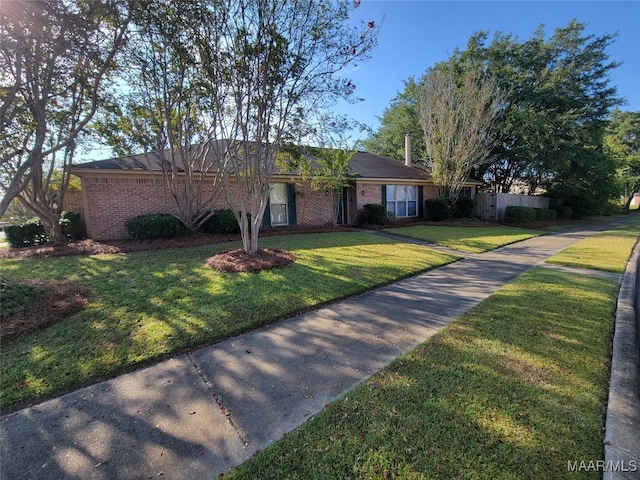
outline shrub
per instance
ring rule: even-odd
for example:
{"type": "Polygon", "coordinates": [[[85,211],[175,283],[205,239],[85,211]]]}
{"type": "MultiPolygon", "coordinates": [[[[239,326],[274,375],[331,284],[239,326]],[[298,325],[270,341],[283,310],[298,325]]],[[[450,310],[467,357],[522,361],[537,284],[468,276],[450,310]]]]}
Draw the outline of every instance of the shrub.
{"type": "Polygon", "coordinates": [[[387,213],[386,209],[383,205],[379,204],[365,204],[359,215],[359,222],[357,222],[361,224],[378,225],[384,225],[387,221],[387,213]]]}
{"type": "Polygon", "coordinates": [[[533,221],[536,219],[536,211],[533,207],[519,206],[507,206],[505,210],[505,223],[525,223],[533,221]]]}
{"type": "Polygon", "coordinates": [[[70,240],[76,240],[86,238],[86,230],[80,213],[71,211],[63,211],[60,220],[60,224],[62,228],[62,232],[65,237],[70,240]]]}
{"type": "Polygon", "coordinates": [[[199,231],[212,234],[229,234],[240,233],[240,227],[231,209],[222,209],[214,212],[214,214],[200,227],[199,231]]]}
{"type": "Polygon", "coordinates": [[[535,208],[536,218],[536,220],[540,221],[555,220],[557,217],[557,213],[555,210],[543,208],[535,208]]]}
{"type": "Polygon", "coordinates": [[[558,206],[553,209],[555,210],[557,215],[556,219],[567,219],[571,218],[572,212],[572,208],[568,206],[558,206]]]}
{"type": "Polygon", "coordinates": [[[475,203],[473,199],[469,197],[460,197],[455,201],[454,210],[454,218],[471,218],[474,216],[475,208],[475,203]]]}
{"type": "Polygon", "coordinates": [[[11,248],[21,248],[40,245],[47,243],[49,239],[42,223],[39,219],[33,219],[18,225],[9,225],[4,228],[6,240],[11,248]]]}
{"type": "Polygon", "coordinates": [[[455,202],[450,198],[441,197],[439,198],[433,198],[425,200],[424,204],[425,208],[425,219],[432,221],[443,221],[453,219],[455,208],[455,202]]]}
{"type": "Polygon", "coordinates": [[[182,234],[184,230],[182,223],[174,217],[168,214],[143,214],[130,218],[125,221],[125,227],[129,235],[134,239],[168,238],[182,234]]]}

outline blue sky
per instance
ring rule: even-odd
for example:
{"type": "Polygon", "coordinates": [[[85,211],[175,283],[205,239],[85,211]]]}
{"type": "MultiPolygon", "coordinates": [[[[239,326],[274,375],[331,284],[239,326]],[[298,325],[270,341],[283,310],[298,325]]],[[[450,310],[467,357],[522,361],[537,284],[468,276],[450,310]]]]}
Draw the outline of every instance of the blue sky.
{"type": "Polygon", "coordinates": [[[360,7],[355,12],[354,17],[367,21],[372,20],[381,24],[378,44],[369,60],[347,74],[356,85],[356,94],[365,100],[354,105],[339,103],[336,109],[375,129],[379,126],[378,118],[394,97],[404,89],[404,81],[412,76],[419,78],[430,66],[449,57],[458,46],[462,50],[473,33],[481,30],[488,31],[490,40],[495,32],[510,33],[522,40],[528,40],[540,24],[544,24],[546,36],[550,36],[557,27],[566,27],[573,18],[587,25],[586,33],[600,36],[618,32],[618,36],[609,49],[610,59],[624,63],[610,75],[612,85],[617,86],[619,94],[628,100],[623,110],[640,110],[640,1],[458,1],[362,0],[360,7]]]}

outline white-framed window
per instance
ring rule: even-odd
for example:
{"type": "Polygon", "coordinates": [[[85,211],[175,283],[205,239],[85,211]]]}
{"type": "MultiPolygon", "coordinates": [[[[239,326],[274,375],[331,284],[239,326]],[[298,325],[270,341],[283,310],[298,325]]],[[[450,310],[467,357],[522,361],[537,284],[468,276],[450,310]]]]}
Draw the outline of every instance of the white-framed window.
{"type": "Polygon", "coordinates": [[[394,217],[414,217],[418,215],[418,194],[416,185],[386,185],[386,206],[389,216],[394,217]]]}
{"type": "Polygon", "coordinates": [[[284,225],[288,225],[287,194],[287,184],[283,183],[270,184],[270,217],[271,225],[275,226],[284,225]]]}

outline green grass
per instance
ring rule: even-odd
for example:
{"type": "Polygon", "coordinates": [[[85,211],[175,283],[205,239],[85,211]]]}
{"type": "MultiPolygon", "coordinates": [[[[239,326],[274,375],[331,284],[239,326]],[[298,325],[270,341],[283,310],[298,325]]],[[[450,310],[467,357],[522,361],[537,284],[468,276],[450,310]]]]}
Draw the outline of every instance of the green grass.
{"type": "Polygon", "coordinates": [[[341,233],[263,238],[260,245],[287,249],[296,253],[298,259],[288,267],[252,274],[224,274],[206,267],[205,260],[216,252],[238,246],[234,244],[115,255],[78,256],[43,259],[3,260],[0,264],[2,276],[17,280],[35,278],[75,281],[91,291],[90,303],[83,311],[42,331],[26,335],[3,345],[0,354],[0,405],[2,409],[71,390],[80,385],[118,374],[167,355],[230,337],[320,304],[361,292],[367,289],[453,261],[456,257],[415,245],[399,243],[370,234],[341,233]]]}
{"type": "Polygon", "coordinates": [[[435,244],[472,253],[482,253],[499,247],[508,244],[524,240],[544,233],[537,230],[531,230],[515,227],[504,226],[494,227],[462,227],[426,226],[415,226],[386,229],[386,231],[429,242],[435,244]]]}
{"type": "Polygon", "coordinates": [[[568,472],[568,462],[602,459],[604,403],[606,399],[610,343],[617,286],[615,282],[535,268],[502,289],[441,332],[403,356],[320,412],[296,431],[284,437],[226,476],[232,479],[335,479],[538,479],[600,478],[599,472],[568,472]]]}
{"type": "Polygon", "coordinates": [[[44,297],[48,294],[45,289],[32,285],[7,281],[0,277],[0,321],[11,316],[16,315],[28,309],[31,305],[44,297]]]}
{"type": "Polygon", "coordinates": [[[633,223],[586,238],[576,243],[547,260],[547,263],[557,264],[574,267],[608,271],[616,273],[624,273],[629,257],[629,253],[637,241],[640,233],[640,221],[634,221],[633,223]]]}

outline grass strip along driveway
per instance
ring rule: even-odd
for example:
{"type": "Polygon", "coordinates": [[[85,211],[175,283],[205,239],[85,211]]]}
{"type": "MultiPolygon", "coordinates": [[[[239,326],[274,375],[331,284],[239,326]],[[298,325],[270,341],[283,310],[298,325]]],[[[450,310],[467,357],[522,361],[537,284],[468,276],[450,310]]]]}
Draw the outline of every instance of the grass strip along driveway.
{"type": "MultiPolygon", "coordinates": [[[[536,267],[502,289],[430,339],[404,355],[317,414],[314,418],[224,477],[234,479],[255,478],[302,479],[308,478],[409,479],[529,479],[600,478],[601,471],[571,471],[572,466],[602,459],[604,415],[608,381],[610,348],[618,286],[616,282],[536,267]]],[[[639,222],[604,234],[597,240],[604,253],[617,258],[609,267],[623,270],[640,230],[639,222]]],[[[572,254],[587,257],[593,241],[577,242],[572,254]]],[[[595,267],[587,260],[583,266],[595,267]]]]}
{"type": "Polygon", "coordinates": [[[205,266],[206,259],[216,252],[239,246],[235,244],[111,255],[78,256],[0,261],[2,276],[16,280],[36,278],[73,281],[87,287],[91,293],[89,304],[83,311],[41,331],[28,334],[3,344],[0,354],[0,402],[3,409],[53,395],[127,371],[156,359],[233,336],[316,306],[454,261],[456,257],[414,245],[399,243],[366,233],[350,232],[264,238],[260,245],[290,250],[297,255],[296,261],[286,267],[258,273],[221,273],[205,266]]]}

